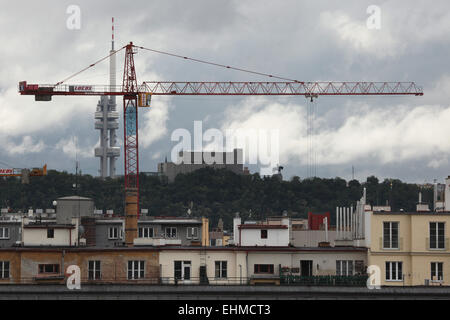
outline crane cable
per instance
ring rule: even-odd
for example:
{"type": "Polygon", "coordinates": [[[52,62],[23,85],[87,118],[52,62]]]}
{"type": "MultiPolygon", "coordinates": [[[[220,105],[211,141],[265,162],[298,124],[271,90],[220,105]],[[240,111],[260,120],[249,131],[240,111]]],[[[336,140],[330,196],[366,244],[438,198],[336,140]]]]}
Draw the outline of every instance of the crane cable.
{"type": "MultiPolygon", "coordinates": [[[[189,57],[167,52],[153,49],[140,46],[133,45],[133,47],[144,50],[152,52],[166,55],[196,62],[224,68],[253,74],[292,82],[301,83],[303,84],[305,82],[297,80],[265,73],[250,70],[217,63],[203,60],[189,57]]],[[[117,53],[126,48],[124,45],[123,47],[115,51],[93,63],[83,69],[56,83],[54,86],[55,87],[61,84],[83,72],[90,68],[94,67],[97,64],[107,59],[113,55],[117,53]]]]}
{"type": "Polygon", "coordinates": [[[87,67],[75,73],[59,82],[54,85],[55,87],[63,83],[81,73],[101,62],[124,49],[127,46],[124,46],[118,50],[115,51],[97,61],[93,63],[87,67]]]}
{"type": "Polygon", "coordinates": [[[147,48],[140,46],[132,45],[135,47],[139,49],[150,51],[152,52],[166,55],[179,58],[186,60],[189,60],[200,63],[207,64],[228,69],[254,74],[262,76],[266,76],[272,78],[294,82],[299,83],[305,83],[302,81],[300,81],[270,74],[263,73],[246,69],[234,67],[203,60],[192,58],[185,56],[153,49],[147,48]]]}

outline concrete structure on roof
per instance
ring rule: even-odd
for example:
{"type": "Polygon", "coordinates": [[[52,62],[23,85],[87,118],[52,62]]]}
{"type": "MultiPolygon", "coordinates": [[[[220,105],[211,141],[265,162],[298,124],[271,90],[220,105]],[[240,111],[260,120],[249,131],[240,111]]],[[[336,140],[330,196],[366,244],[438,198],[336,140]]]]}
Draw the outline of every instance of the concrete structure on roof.
{"type": "Polygon", "coordinates": [[[174,182],[177,175],[182,174],[190,173],[202,168],[224,169],[229,170],[237,174],[243,174],[244,170],[243,163],[243,149],[235,149],[231,152],[222,152],[206,151],[200,152],[184,151],[180,151],[178,155],[178,159],[173,159],[175,162],[167,162],[167,158],[163,163],[158,163],[158,173],[166,177],[168,182],[170,183],[174,182]]]}
{"type": "Polygon", "coordinates": [[[78,238],[78,219],[72,219],[71,223],[63,224],[58,223],[53,220],[31,220],[28,218],[24,218],[22,224],[22,241],[21,245],[30,247],[37,246],[65,246],[69,247],[78,245],[79,236],[78,238]]]}
{"type": "Polygon", "coordinates": [[[83,197],[79,196],[70,196],[66,197],[62,197],[57,199],[56,210],[56,219],[57,223],[62,224],[72,223],[71,222],[73,218],[92,217],[94,213],[94,201],[90,198],[83,197]]]}
{"type": "Polygon", "coordinates": [[[278,247],[289,246],[290,240],[290,221],[287,216],[275,219],[276,220],[268,218],[267,221],[249,221],[242,223],[241,218],[237,215],[233,221],[233,244],[237,246],[261,246],[278,247]]]}

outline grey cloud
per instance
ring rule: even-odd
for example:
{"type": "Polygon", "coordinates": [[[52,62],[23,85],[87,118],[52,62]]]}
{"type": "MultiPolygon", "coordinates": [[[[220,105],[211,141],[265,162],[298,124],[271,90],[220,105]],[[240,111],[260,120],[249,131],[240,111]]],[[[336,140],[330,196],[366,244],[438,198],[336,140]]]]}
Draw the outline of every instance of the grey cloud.
{"type": "MultiPolygon", "coordinates": [[[[450,4],[444,1],[391,1],[381,2],[383,25],[380,33],[368,33],[365,29],[366,9],[373,1],[218,1],[132,1],[84,1],[78,1],[82,11],[82,30],[71,31],[66,28],[66,8],[72,1],[32,1],[3,3],[0,15],[0,41],[6,44],[0,50],[0,140],[10,138],[20,145],[25,136],[31,136],[34,142],[44,141],[44,151],[21,156],[2,153],[0,160],[12,163],[22,161],[33,166],[47,161],[54,168],[73,171],[74,158],[54,147],[60,142],[77,135],[80,148],[89,149],[98,141],[98,133],[93,129],[96,98],[55,97],[51,103],[37,103],[30,97],[18,97],[16,83],[23,80],[54,83],[107,54],[110,44],[110,18],[115,15],[117,47],[131,40],[140,45],[233,65],[305,80],[372,80],[376,81],[415,80],[424,87],[425,97],[318,98],[321,134],[337,132],[351,116],[368,117],[378,110],[385,113],[394,112],[400,104],[407,110],[414,110],[421,106],[434,110],[445,110],[449,105],[449,66],[450,42],[448,37],[450,4]],[[344,32],[341,25],[332,20],[344,16],[344,32]],[[379,35],[388,35],[392,41],[386,43],[379,35]],[[369,39],[365,47],[357,44],[362,39],[369,39]]],[[[141,146],[141,170],[154,172],[156,165],[173,147],[169,134],[176,128],[192,129],[194,120],[200,120],[209,115],[207,127],[218,128],[224,126],[224,116],[243,100],[229,97],[176,97],[170,101],[170,108],[157,107],[159,103],[155,97],[155,111],[140,110],[140,127],[147,142],[141,146]]],[[[411,181],[438,178],[448,174],[449,165],[446,161],[449,151],[445,143],[442,148],[426,157],[404,159],[399,163],[383,163],[380,159],[352,158],[338,164],[330,162],[321,165],[319,172],[325,176],[348,176],[352,163],[360,173],[399,177],[411,181]]],[[[255,76],[218,69],[140,51],[136,57],[138,80],[266,80],[255,76]]],[[[73,82],[107,84],[107,62],[73,80],[73,82]]],[[[289,99],[272,99],[294,114],[304,114],[304,99],[297,97],[289,99]],[[292,104],[301,109],[295,112],[292,104]]],[[[307,170],[298,158],[286,156],[285,176],[302,175],[307,170]]],[[[87,157],[81,160],[85,172],[97,175],[98,159],[87,157]]],[[[417,148],[434,146],[434,141],[424,140],[417,148]]],[[[119,72],[123,64],[121,55],[117,61],[119,72]]],[[[410,119],[419,124],[421,119],[410,119]]]]}

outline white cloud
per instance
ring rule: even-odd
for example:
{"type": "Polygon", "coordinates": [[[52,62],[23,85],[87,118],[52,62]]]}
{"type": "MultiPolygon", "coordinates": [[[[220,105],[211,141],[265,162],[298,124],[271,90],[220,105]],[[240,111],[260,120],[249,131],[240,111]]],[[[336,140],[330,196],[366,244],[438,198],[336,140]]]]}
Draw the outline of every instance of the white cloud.
{"type": "Polygon", "coordinates": [[[447,165],[448,163],[448,159],[449,158],[446,157],[442,158],[432,159],[432,160],[428,162],[427,166],[431,168],[436,169],[447,165]]]}
{"type": "Polygon", "coordinates": [[[75,136],[70,136],[72,137],[60,139],[56,144],[54,148],[61,151],[69,157],[73,159],[78,158],[92,158],[94,155],[94,149],[100,145],[99,140],[95,145],[87,146],[80,146],[79,139],[75,136]]]}
{"type": "Polygon", "coordinates": [[[321,13],[319,19],[321,27],[336,36],[341,46],[350,48],[350,50],[381,58],[393,57],[405,54],[412,49],[435,42],[442,44],[449,41],[448,36],[450,29],[450,14],[447,1],[434,1],[431,7],[427,1],[419,1],[411,2],[392,0],[383,2],[380,6],[381,27],[379,30],[367,28],[366,24],[369,14],[364,15],[362,10],[363,6],[359,4],[353,8],[334,10],[326,10],[321,13]]]}
{"type": "Polygon", "coordinates": [[[335,32],[345,45],[350,45],[355,50],[375,55],[376,56],[382,58],[389,56],[394,56],[404,49],[403,44],[393,37],[388,28],[385,27],[380,30],[375,31],[367,28],[365,21],[353,19],[349,14],[339,10],[331,12],[327,11],[320,13],[320,23],[324,28],[335,32]]]}
{"type": "Polygon", "coordinates": [[[44,141],[40,140],[36,143],[31,136],[24,136],[20,144],[16,144],[12,142],[9,138],[3,139],[2,147],[8,154],[13,155],[22,155],[32,153],[38,153],[44,150],[45,146],[44,141]]]}
{"type": "MultiPolygon", "coordinates": [[[[446,108],[434,105],[419,106],[411,108],[401,105],[381,108],[372,108],[354,105],[350,108],[343,108],[343,112],[351,109],[353,113],[342,124],[336,127],[332,119],[328,119],[326,115],[317,119],[317,130],[314,139],[318,165],[339,165],[361,161],[370,161],[383,164],[390,164],[419,159],[428,159],[428,166],[435,168],[446,164],[442,159],[450,156],[450,127],[444,124],[450,123],[450,107],[446,108]],[[440,160],[433,159],[436,154],[440,154],[440,160]]],[[[222,125],[222,130],[241,128],[279,129],[280,135],[280,158],[283,164],[287,161],[296,162],[307,165],[308,145],[308,140],[306,132],[306,120],[305,105],[274,103],[262,98],[246,100],[242,103],[227,110],[222,125]]]]}
{"type": "Polygon", "coordinates": [[[167,132],[167,122],[169,118],[169,112],[171,108],[170,103],[170,98],[166,98],[158,97],[158,99],[154,99],[151,103],[151,107],[147,108],[140,108],[138,111],[144,113],[143,117],[143,121],[139,124],[139,143],[141,147],[146,148],[148,147],[156,141],[162,138],[167,132]]]}
{"type": "MultiPolygon", "coordinates": [[[[52,102],[35,102],[32,96],[19,96],[16,84],[23,79],[31,83],[54,83],[79,70],[107,54],[110,48],[110,18],[113,13],[116,18],[116,49],[133,39],[135,44],[198,58],[303,80],[413,80],[426,88],[425,96],[412,102],[407,96],[383,100],[391,103],[408,105],[397,110],[393,107],[376,113],[374,100],[368,98],[366,106],[356,106],[354,114],[337,115],[333,122],[331,111],[318,120],[322,164],[333,163],[348,166],[345,161],[363,158],[379,162],[407,161],[435,149],[423,157],[446,159],[448,151],[444,127],[450,89],[448,70],[450,15],[448,0],[416,1],[389,0],[381,2],[382,16],[381,30],[367,30],[366,25],[366,5],[359,0],[310,2],[291,0],[280,2],[259,0],[237,1],[169,1],[138,1],[134,7],[124,2],[112,2],[79,0],[82,17],[82,30],[73,31],[66,29],[66,3],[50,4],[32,1],[4,3],[0,12],[0,42],[9,44],[0,48],[0,141],[20,141],[10,146],[18,158],[29,151],[22,139],[26,136],[32,137],[31,150],[43,140],[57,145],[54,167],[67,168],[66,160],[75,155],[69,146],[71,135],[78,135],[83,142],[79,151],[93,169],[98,165],[89,137],[98,137],[93,116],[98,97],[54,97],[52,102]],[[433,130],[422,139],[407,126],[405,118],[423,131],[433,130]],[[421,152],[413,145],[416,138],[424,145],[421,152]],[[149,22],[148,11],[159,13],[149,22]],[[412,117],[410,113],[424,119],[423,123],[412,117]],[[388,152],[380,154],[379,148],[385,148],[388,152]],[[389,141],[389,129],[395,142],[389,141]],[[399,125],[404,132],[395,129],[399,125]]],[[[180,99],[165,100],[158,96],[150,110],[140,109],[140,146],[149,150],[163,150],[169,121],[171,127],[187,127],[193,119],[203,119],[211,128],[225,125],[254,127],[262,124],[266,128],[280,127],[282,143],[280,151],[287,170],[295,172],[300,164],[304,164],[307,146],[305,112],[301,105],[293,103],[272,103],[268,100],[246,100],[220,122],[212,114],[218,98],[211,98],[211,107],[202,109],[193,102],[180,99]],[[176,106],[177,115],[170,116],[176,106]]],[[[236,73],[138,50],[135,60],[138,80],[235,80],[240,81],[265,79],[243,73],[236,73]]],[[[109,64],[105,62],[76,77],[69,83],[104,84],[108,82],[109,64]]],[[[117,58],[117,84],[122,77],[123,57],[123,51],[117,58]]],[[[429,160],[430,167],[446,168],[445,161],[429,160]]],[[[43,146],[40,157],[48,157],[48,147],[43,146]]],[[[4,149],[8,153],[10,145],[4,144],[4,149]]],[[[332,98],[334,103],[342,100],[332,98]]]]}

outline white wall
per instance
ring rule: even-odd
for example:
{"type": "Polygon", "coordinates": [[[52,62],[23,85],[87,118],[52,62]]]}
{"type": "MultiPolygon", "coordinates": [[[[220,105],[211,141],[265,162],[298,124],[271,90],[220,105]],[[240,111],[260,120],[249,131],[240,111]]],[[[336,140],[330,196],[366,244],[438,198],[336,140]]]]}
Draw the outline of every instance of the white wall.
{"type": "Polygon", "coordinates": [[[25,246],[38,246],[43,245],[60,246],[64,246],[75,245],[77,241],[77,233],[76,229],[62,229],[54,228],[54,238],[47,238],[47,228],[23,228],[23,242],[25,246]]]}
{"type": "Polygon", "coordinates": [[[72,225],[75,227],[71,229],[67,228],[53,228],[54,232],[54,238],[47,238],[47,228],[52,229],[51,224],[37,228],[27,228],[26,225],[29,221],[27,220],[23,222],[22,231],[22,239],[24,246],[39,246],[43,245],[56,246],[76,246],[78,239],[78,221],[75,217],[72,221],[72,225]]]}
{"type": "Polygon", "coordinates": [[[262,275],[254,275],[254,264],[274,264],[274,272],[273,276],[279,276],[279,266],[293,268],[300,268],[300,260],[313,260],[313,275],[335,275],[336,271],[336,260],[352,260],[350,261],[362,260],[367,265],[367,252],[335,252],[331,251],[315,252],[307,253],[309,252],[271,252],[263,251],[259,252],[255,251],[250,251],[248,254],[248,273],[249,277],[257,277],[262,275]]]}
{"type": "Polygon", "coordinates": [[[450,211],[450,177],[445,179],[445,211],[450,211]]]}
{"type": "MultiPolygon", "coordinates": [[[[296,247],[318,247],[320,242],[326,242],[326,230],[299,230],[297,231],[292,231],[292,244],[296,247]]],[[[334,230],[328,230],[328,242],[330,242],[330,245],[333,246],[335,245],[335,241],[337,237],[337,232],[334,230]]]]}
{"type": "Polygon", "coordinates": [[[289,246],[289,229],[267,229],[267,239],[261,239],[261,229],[240,229],[241,242],[241,246],[289,246]]]}
{"type": "MultiPolygon", "coordinates": [[[[247,276],[246,272],[247,268],[246,263],[246,253],[228,250],[203,250],[199,249],[179,250],[166,250],[162,249],[159,255],[161,271],[161,277],[169,279],[172,284],[174,281],[174,261],[191,261],[191,281],[188,283],[199,283],[201,259],[203,251],[207,269],[207,274],[210,284],[239,283],[241,275],[244,282],[247,276]],[[227,279],[215,279],[215,261],[227,261],[227,279]]],[[[179,281],[181,285],[184,281],[179,281]]]]}

